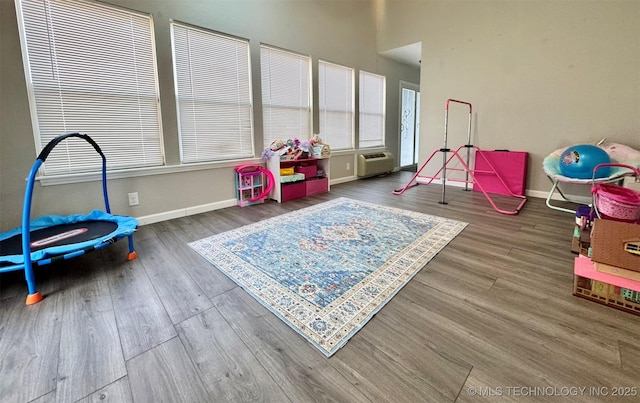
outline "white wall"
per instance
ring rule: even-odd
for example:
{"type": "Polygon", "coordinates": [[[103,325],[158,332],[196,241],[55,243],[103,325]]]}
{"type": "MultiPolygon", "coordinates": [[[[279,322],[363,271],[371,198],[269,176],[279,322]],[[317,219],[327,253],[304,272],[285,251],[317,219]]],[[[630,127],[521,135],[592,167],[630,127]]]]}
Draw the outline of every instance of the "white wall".
{"type": "MultiPolygon", "coordinates": [[[[373,2],[369,0],[338,1],[256,0],[104,0],[109,3],[152,14],[154,21],[164,142],[167,164],[174,167],[180,165],[172,66],[169,23],[171,19],[250,39],[253,78],[255,142],[256,156],[260,157],[262,149],[262,122],[259,45],[263,43],[311,55],[315,72],[319,59],[354,67],[357,76],[359,69],[385,75],[388,83],[386,142],[397,155],[398,110],[398,87],[400,80],[417,82],[420,71],[378,56],[375,43],[376,31],[373,2]]],[[[34,143],[16,17],[14,0],[0,0],[0,144],[0,232],[19,225],[26,177],[37,155],[34,143]]],[[[111,208],[114,213],[137,217],[156,216],[165,212],[185,211],[198,206],[222,206],[235,199],[233,165],[197,171],[173,173],[109,180],[111,208]],[[128,207],[127,192],[139,192],[140,206],[128,207]]],[[[32,216],[83,213],[102,206],[100,182],[90,182],[51,186],[36,184],[32,216]]],[[[346,163],[353,160],[353,155],[341,156],[331,173],[332,180],[353,177],[353,165],[346,171],[346,163]]],[[[319,132],[317,107],[314,113],[314,132],[319,132]]],[[[317,89],[317,77],[313,86],[317,89]]]]}
{"type": "MultiPolygon", "coordinates": [[[[422,41],[421,86],[421,160],[442,144],[445,100],[451,98],[472,102],[474,108],[473,143],[483,149],[509,149],[530,152],[528,189],[534,194],[546,194],[551,186],[542,169],[542,160],[552,151],[572,144],[596,142],[604,137],[640,150],[640,1],[424,1],[379,0],[377,4],[379,26],[378,49],[382,51],[422,41]]],[[[466,143],[466,110],[462,108],[450,111],[449,146],[453,148],[466,143]]]]}

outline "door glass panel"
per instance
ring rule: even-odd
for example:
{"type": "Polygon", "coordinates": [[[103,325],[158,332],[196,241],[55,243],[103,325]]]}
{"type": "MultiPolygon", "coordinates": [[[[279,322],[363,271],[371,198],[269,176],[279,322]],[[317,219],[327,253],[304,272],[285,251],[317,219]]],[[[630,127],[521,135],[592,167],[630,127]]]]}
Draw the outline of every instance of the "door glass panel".
{"type": "Polygon", "coordinates": [[[414,159],[413,163],[418,163],[419,159],[418,151],[419,151],[420,126],[420,91],[417,91],[416,95],[415,118],[415,133],[414,137],[415,141],[414,148],[414,159]]]}
{"type": "Polygon", "coordinates": [[[401,145],[400,166],[403,167],[414,164],[416,160],[416,115],[416,91],[406,88],[402,88],[401,122],[401,145]]]}

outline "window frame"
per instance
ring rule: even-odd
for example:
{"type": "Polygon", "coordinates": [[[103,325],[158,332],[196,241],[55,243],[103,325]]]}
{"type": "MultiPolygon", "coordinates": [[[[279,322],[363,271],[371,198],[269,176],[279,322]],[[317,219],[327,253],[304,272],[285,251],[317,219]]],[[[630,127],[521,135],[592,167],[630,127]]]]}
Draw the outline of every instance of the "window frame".
{"type": "MultiPolygon", "coordinates": [[[[274,140],[285,140],[296,138],[305,141],[305,136],[310,139],[313,134],[313,101],[312,60],[311,56],[264,44],[260,44],[262,99],[263,135],[263,145],[266,149],[274,140]],[[265,63],[265,57],[270,56],[279,56],[285,56],[298,61],[306,61],[306,87],[304,82],[298,81],[298,89],[306,88],[307,94],[297,91],[299,101],[306,99],[306,105],[302,102],[286,105],[282,100],[291,98],[282,93],[276,93],[276,97],[272,96],[274,92],[282,90],[273,86],[273,62],[265,63]],[[299,125],[297,129],[283,127],[286,123],[280,123],[280,127],[275,126],[277,130],[273,130],[274,125],[271,124],[273,116],[266,117],[270,112],[296,114],[301,115],[303,110],[306,117],[306,125],[299,125]],[[275,98],[275,102],[267,102],[275,98]],[[306,127],[307,133],[302,132],[306,127]],[[265,95],[269,95],[266,100],[265,95]]],[[[295,66],[291,65],[290,69],[295,70],[295,66]]],[[[292,122],[297,119],[292,119],[287,122],[292,122]]],[[[283,72],[276,71],[276,73],[283,74],[283,72]]]]}
{"type": "MultiPolygon", "coordinates": [[[[319,134],[323,141],[331,146],[332,151],[347,150],[355,150],[355,70],[350,67],[322,60],[318,62],[319,122],[319,134]],[[329,119],[328,113],[336,114],[343,114],[343,119],[350,121],[347,135],[348,137],[344,142],[340,142],[327,131],[334,129],[328,121],[329,119]],[[336,82],[326,83],[322,81],[326,79],[326,73],[332,71],[326,69],[333,69],[333,73],[339,74],[342,73],[348,78],[344,89],[346,90],[344,94],[329,94],[328,89],[340,87],[336,82]],[[333,108],[327,107],[327,103],[335,105],[344,102],[344,109],[333,108]],[[340,96],[344,96],[341,100],[340,96]]],[[[337,88],[339,91],[343,88],[337,88]]]]}
{"type": "Polygon", "coordinates": [[[182,164],[248,159],[255,157],[255,144],[254,113],[250,45],[247,39],[172,20],[170,23],[174,84],[180,155],[180,160],[182,164]],[[196,64],[191,67],[191,57],[202,57],[203,52],[223,54],[229,50],[224,47],[233,47],[237,57],[228,61],[230,65],[221,67],[219,60],[206,61],[210,67],[220,67],[220,80],[214,75],[205,77],[200,70],[204,65],[196,64]],[[201,49],[196,53],[192,53],[193,49],[177,49],[177,30],[185,30],[189,46],[196,46],[196,40],[202,41],[207,36],[212,37],[212,42],[205,44],[211,48],[201,49]],[[244,80],[240,79],[234,83],[235,90],[227,94],[242,94],[234,100],[216,93],[217,88],[226,87],[234,78],[238,78],[240,73],[246,73],[244,80]],[[203,134],[198,134],[198,124],[211,131],[227,132],[220,137],[222,142],[218,141],[214,133],[201,130],[203,134]],[[185,73],[189,73],[187,86],[181,87],[181,76],[185,73]],[[182,55],[178,51],[186,51],[189,65],[177,65],[183,62],[182,55]],[[225,75],[229,70],[222,71],[223,67],[229,69],[234,63],[237,68],[230,77],[225,75]],[[183,107],[192,111],[194,116],[185,115],[180,111],[183,107]],[[238,130],[231,130],[237,137],[230,136],[228,127],[236,124],[238,130]],[[215,150],[199,152],[198,142],[205,148],[215,150]],[[229,154],[215,151],[216,147],[233,152],[229,154]],[[189,123],[195,133],[187,133],[189,123]],[[238,118],[236,122],[231,122],[230,115],[238,118]],[[196,146],[188,146],[187,141],[195,142],[196,146]],[[243,68],[239,62],[246,62],[243,68]]]}
{"type": "MultiPolygon", "coordinates": [[[[98,143],[107,157],[109,172],[142,169],[156,169],[165,165],[159,86],[153,18],[148,14],[108,4],[78,0],[69,1],[49,0],[34,1],[26,0],[15,0],[22,55],[36,155],[55,137],[68,132],[86,133],[98,143]],[[95,53],[86,53],[89,45],[80,43],[88,35],[86,30],[72,37],[73,49],[68,49],[63,38],[57,42],[50,37],[72,32],[74,19],[88,16],[97,17],[93,20],[94,38],[114,19],[119,21],[121,27],[128,23],[127,29],[110,36],[97,44],[111,45],[111,41],[120,41],[122,36],[131,36],[131,42],[127,42],[134,50],[124,54],[142,64],[128,77],[115,67],[120,55],[101,63],[83,58],[100,58],[102,49],[93,42],[90,44],[95,53]],[[123,118],[118,106],[128,104],[113,101],[132,98],[138,107],[136,111],[123,118]],[[57,85],[59,110],[55,110],[55,102],[42,98],[55,83],[57,85]],[[133,142],[135,151],[127,157],[121,157],[124,141],[133,142]],[[119,130],[118,126],[134,121],[139,125],[130,130],[119,130]],[[58,58],[58,53],[75,51],[75,59],[58,58]],[[43,75],[42,61],[50,61],[45,66],[52,73],[43,75]],[[89,72],[82,76],[82,81],[76,78],[81,68],[89,72]],[[110,86],[105,78],[122,80],[110,86]],[[86,85],[94,80],[100,91],[86,85]],[[47,43],[40,52],[34,51],[40,43],[47,43]],[[47,42],[37,37],[43,32],[47,33],[47,42]],[[47,14],[40,14],[39,6],[46,8],[47,14]],[[97,75],[95,71],[111,73],[111,75],[97,75]],[[72,63],[79,57],[84,63],[72,63]],[[113,114],[101,115],[105,109],[113,114]],[[111,94],[111,102],[103,100],[111,94]],[[52,32],[51,23],[58,23],[52,32]],[[74,79],[63,82],[68,76],[74,79]],[[64,63],[74,66],[72,73],[71,68],[64,63]],[[127,83],[127,78],[136,84],[127,83]]],[[[54,149],[40,170],[37,179],[52,179],[68,177],[92,177],[101,170],[101,158],[96,158],[94,148],[83,142],[65,142],[65,146],[54,149]]]]}
{"type": "Polygon", "coordinates": [[[386,109],[386,76],[369,72],[364,70],[360,70],[359,75],[359,130],[358,149],[365,149],[385,147],[386,109]],[[364,130],[367,130],[367,124],[376,116],[380,121],[379,134],[369,140],[370,144],[363,144],[364,130]],[[365,81],[367,78],[372,79],[380,79],[379,88],[371,88],[365,81]],[[369,92],[372,90],[379,93],[379,98],[372,105],[372,99],[364,92],[369,92]]]}

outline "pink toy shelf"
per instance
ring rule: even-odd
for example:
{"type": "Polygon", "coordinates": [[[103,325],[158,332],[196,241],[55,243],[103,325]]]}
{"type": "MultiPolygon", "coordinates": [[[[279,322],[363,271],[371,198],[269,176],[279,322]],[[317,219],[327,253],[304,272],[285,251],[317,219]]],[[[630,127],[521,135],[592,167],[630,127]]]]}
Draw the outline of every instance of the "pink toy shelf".
{"type": "Polygon", "coordinates": [[[242,207],[263,203],[266,198],[273,187],[274,179],[270,171],[259,165],[243,165],[235,169],[236,183],[236,194],[237,204],[242,207]]]}

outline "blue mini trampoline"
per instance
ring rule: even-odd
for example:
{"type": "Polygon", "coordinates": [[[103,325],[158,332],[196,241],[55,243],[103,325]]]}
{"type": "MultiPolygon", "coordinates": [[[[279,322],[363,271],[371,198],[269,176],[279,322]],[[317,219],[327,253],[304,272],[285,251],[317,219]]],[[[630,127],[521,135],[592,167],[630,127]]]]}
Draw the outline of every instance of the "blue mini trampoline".
{"type": "Polygon", "coordinates": [[[112,215],[110,211],[106,180],[106,159],[98,144],[86,134],[68,133],[55,138],[42,150],[31,169],[27,182],[23,207],[22,226],[0,234],[0,273],[9,271],[24,270],[29,293],[26,299],[26,304],[30,305],[41,301],[43,297],[36,287],[33,266],[42,266],[60,260],[70,259],[107,246],[125,237],[128,237],[129,247],[128,261],[137,258],[133,245],[133,234],[139,223],[134,217],[112,215]],[[52,215],[41,217],[34,220],[30,219],[32,197],[35,178],[40,167],[57,144],[70,137],[78,137],[89,142],[102,158],[102,181],[105,206],[105,212],[97,210],[85,215],[56,216],[52,215]]]}

